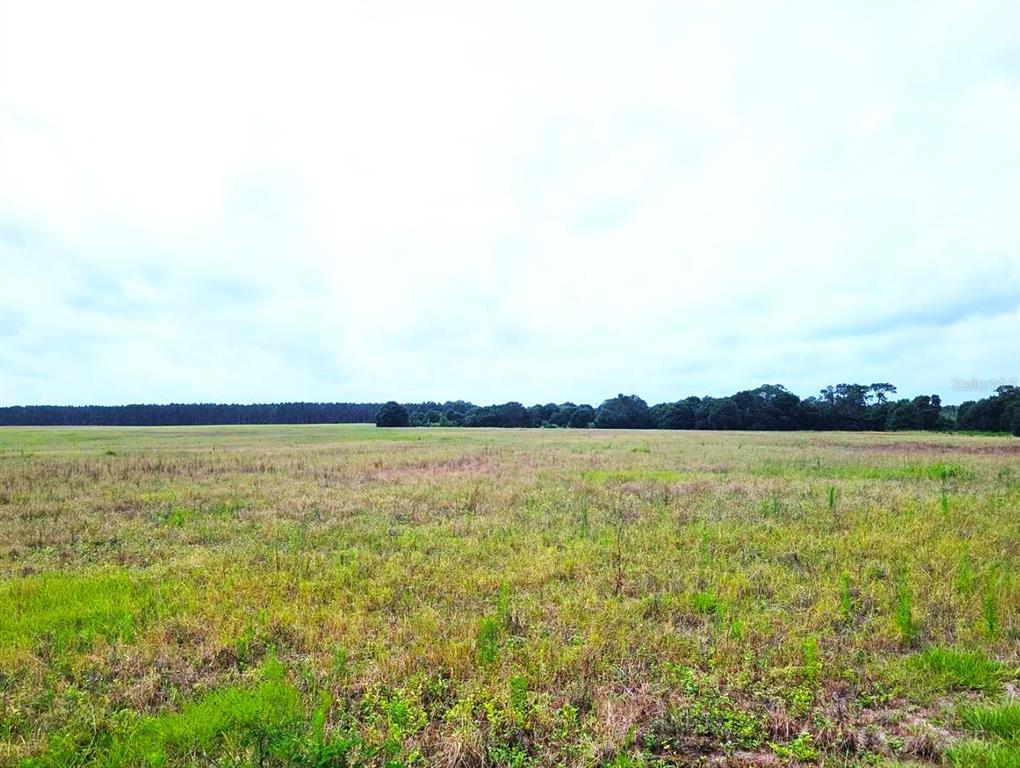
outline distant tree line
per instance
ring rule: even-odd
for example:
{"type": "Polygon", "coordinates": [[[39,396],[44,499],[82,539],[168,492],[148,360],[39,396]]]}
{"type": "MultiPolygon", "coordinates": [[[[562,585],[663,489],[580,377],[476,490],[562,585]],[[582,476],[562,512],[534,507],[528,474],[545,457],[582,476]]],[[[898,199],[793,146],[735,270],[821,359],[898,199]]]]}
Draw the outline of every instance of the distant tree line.
{"type": "Polygon", "coordinates": [[[293,402],[269,404],[139,404],[112,406],[18,406],[0,408],[0,425],[95,426],[170,426],[193,425],[266,424],[351,423],[374,422],[380,405],[376,403],[327,403],[293,402]]]}
{"type": "Polygon", "coordinates": [[[392,401],[384,406],[377,423],[381,426],[583,427],[619,429],[805,430],[878,431],[917,430],[1009,432],[1020,435],[1020,391],[1015,387],[1000,387],[992,397],[958,406],[943,407],[939,395],[924,395],[909,399],[893,399],[897,388],[887,383],[843,384],[825,387],[817,396],[802,399],[780,385],[765,385],[724,397],[694,397],[650,406],[638,395],[622,395],[607,400],[597,407],[571,403],[525,406],[516,402],[478,407],[464,401],[402,405],[392,401]]]}
{"type": "Polygon", "coordinates": [[[110,426],[343,423],[375,422],[379,426],[538,427],[629,429],[807,430],[880,431],[917,430],[1004,432],[1020,435],[1020,388],[1001,386],[990,397],[944,408],[938,395],[923,395],[909,399],[893,399],[897,389],[889,383],[868,384],[840,384],[823,388],[818,395],[802,399],[780,385],[765,385],[724,397],[692,397],[650,406],[637,395],[617,395],[597,407],[569,402],[527,406],[517,402],[480,406],[464,401],[409,403],[356,403],[194,404],[101,406],[16,406],[0,408],[0,425],[110,426]]]}

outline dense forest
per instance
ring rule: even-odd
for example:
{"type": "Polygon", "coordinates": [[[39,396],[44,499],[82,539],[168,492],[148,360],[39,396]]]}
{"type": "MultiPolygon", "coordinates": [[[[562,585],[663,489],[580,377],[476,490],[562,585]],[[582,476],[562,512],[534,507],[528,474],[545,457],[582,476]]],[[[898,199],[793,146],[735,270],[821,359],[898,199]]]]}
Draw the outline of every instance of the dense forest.
{"type": "Polygon", "coordinates": [[[480,406],[464,401],[409,403],[382,403],[174,404],[107,406],[14,406],[0,408],[0,425],[106,426],[343,423],[376,423],[380,426],[540,427],[590,428],[756,430],[920,430],[1004,432],[1020,435],[1020,388],[1001,386],[990,397],[944,408],[938,395],[924,395],[908,399],[893,399],[897,389],[888,383],[829,385],[816,396],[802,399],[780,385],[765,385],[724,397],[692,397],[650,406],[637,395],[619,395],[596,406],[575,403],[523,405],[517,402],[480,406]]]}

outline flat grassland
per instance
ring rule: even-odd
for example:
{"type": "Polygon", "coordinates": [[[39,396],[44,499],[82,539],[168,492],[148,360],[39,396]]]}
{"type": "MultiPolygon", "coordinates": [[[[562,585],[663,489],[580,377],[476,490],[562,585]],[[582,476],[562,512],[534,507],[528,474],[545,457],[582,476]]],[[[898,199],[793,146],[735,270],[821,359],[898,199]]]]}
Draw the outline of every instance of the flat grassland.
{"type": "Polygon", "coordinates": [[[1020,766],[1020,440],[1005,438],[932,435],[417,429],[328,426],[0,430],[0,764],[102,766],[269,765],[582,765],[951,763],[963,766],[1020,766]]]}

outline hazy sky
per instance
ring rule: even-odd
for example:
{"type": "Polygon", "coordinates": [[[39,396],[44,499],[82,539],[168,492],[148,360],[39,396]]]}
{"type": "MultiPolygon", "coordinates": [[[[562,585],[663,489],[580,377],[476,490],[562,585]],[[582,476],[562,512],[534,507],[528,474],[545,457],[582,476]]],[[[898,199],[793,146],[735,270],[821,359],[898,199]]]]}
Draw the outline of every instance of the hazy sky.
{"type": "Polygon", "coordinates": [[[316,400],[597,401],[624,391],[655,401],[783,383],[802,396],[839,381],[891,381],[906,395],[939,392],[948,403],[975,397],[952,380],[1020,377],[1020,2],[611,2],[276,2],[0,2],[0,404],[316,400]]]}

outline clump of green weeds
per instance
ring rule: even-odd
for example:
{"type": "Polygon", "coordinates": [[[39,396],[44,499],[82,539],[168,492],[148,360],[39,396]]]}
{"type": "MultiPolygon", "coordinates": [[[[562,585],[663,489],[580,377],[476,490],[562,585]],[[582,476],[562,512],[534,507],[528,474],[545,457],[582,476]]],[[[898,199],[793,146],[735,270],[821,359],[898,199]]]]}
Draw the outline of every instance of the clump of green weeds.
{"type": "Polygon", "coordinates": [[[836,508],[837,504],[836,490],[835,486],[829,486],[827,490],[827,504],[829,512],[833,520],[834,524],[839,525],[839,519],[836,508]]]}
{"type": "Polygon", "coordinates": [[[894,621],[902,639],[907,645],[912,644],[916,641],[918,634],[918,629],[913,616],[913,596],[910,587],[906,568],[897,568],[894,578],[894,621]]]}
{"type": "Polygon", "coordinates": [[[992,693],[1000,689],[1001,685],[1007,674],[1007,668],[1000,662],[979,651],[963,650],[944,647],[931,647],[910,657],[908,664],[912,669],[922,675],[927,685],[939,690],[950,692],[957,691],[977,691],[992,693]]]}
{"type": "Polygon", "coordinates": [[[964,728],[975,734],[976,738],[956,743],[945,754],[951,765],[961,768],[1015,768],[1020,765],[1020,704],[1008,702],[1000,704],[964,704],[959,707],[958,714],[964,728]]]}
{"type": "Polygon", "coordinates": [[[960,557],[957,566],[955,584],[957,593],[964,597],[968,596],[972,593],[975,580],[975,572],[968,553],[966,549],[960,557]]]}
{"type": "Polygon", "coordinates": [[[1011,740],[1020,739],[1020,703],[1010,702],[1001,704],[966,704],[961,706],[958,711],[961,720],[966,728],[982,735],[1011,740]]]}
{"type": "Polygon", "coordinates": [[[669,706],[665,714],[654,722],[645,736],[645,748],[654,753],[681,755],[704,750],[707,745],[725,750],[742,749],[754,749],[762,745],[764,734],[764,721],[760,715],[743,709],[724,693],[704,691],[691,702],[669,706]]]}
{"type": "Polygon", "coordinates": [[[528,694],[527,681],[522,675],[513,675],[509,682],[509,700],[511,711],[517,720],[522,723],[526,720],[528,713],[528,694]]]}
{"type": "Polygon", "coordinates": [[[150,586],[121,569],[107,569],[88,574],[51,573],[12,580],[0,586],[0,648],[9,649],[24,648],[43,642],[57,655],[66,651],[88,649],[98,639],[131,641],[155,600],[150,586]]]}
{"type": "Polygon", "coordinates": [[[688,598],[688,602],[690,606],[696,613],[717,618],[721,617],[726,611],[726,603],[713,593],[706,591],[691,594],[688,598]]]}
{"type": "Polygon", "coordinates": [[[996,742],[986,742],[978,740],[968,740],[955,743],[946,750],[946,758],[953,768],[1020,768],[1020,748],[1012,743],[996,742]]]}
{"type": "Polygon", "coordinates": [[[813,736],[808,732],[802,732],[792,741],[785,743],[769,742],[769,747],[780,759],[788,761],[813,762],[819,758],[819,752],[815,746],[813,736]]]}
{"type": "Polygon", "coordinates": [[[239,758],[247,757],[258,766],[275,756],[279,758],[293,753],[303,713],[299,693],[285,681],[283,667],[272,655],[263,666],[261,682],[251,688],[230,687],[216,690],[197,700],[187,703],[178,711],[143,717],[126,710],[116,713],[98,731],[94,723],[90,728],[63,731],[52,738],[44,754],[25,762],[25,768],[71,765],[116,768],[140,765],[159,766],[170,760],[190,762],[214,752],[239,758]]]}
{"type": "Polygon", "coordinates": [[[194,519],[195,515],[194,511],[181,507],[172,507],[167,513],[164,519],[164,523],[169,526],[180,528],[184,527],[194,519]]]}
{"type": "Polygon", "coordinates": [[[973,477],[973,471],[963,464],[940,461],[924,465],[911,465],[908,469],[909,474],[918,477],[922,477],[946,483],[955,480],[965,480],[973,477]]]}
{"type": "Polygon", "coordinates": [[[476,634],[476,657],[480,666],[488,666],[494,663],[499,653],[500,637],[500,623],[497,617],[487,616],[480,620],[476,634]]]}
{"type": "Polygon", "coordinates": [[[811,683],[817,683],[820,679],[822,668],[822,659],[818,640],[817,636],[812,635],[805,640],[802,645],[802,667],[805,680],[811,683]]]}
{"type": "Polygon", "coordinates": [[[767,517],[771,517],[775,518],[779,516],[781,511],[781,504],[777,494],[772,494],[764,500],[763,499],[761,510],[762,514],[767,517]]]}

